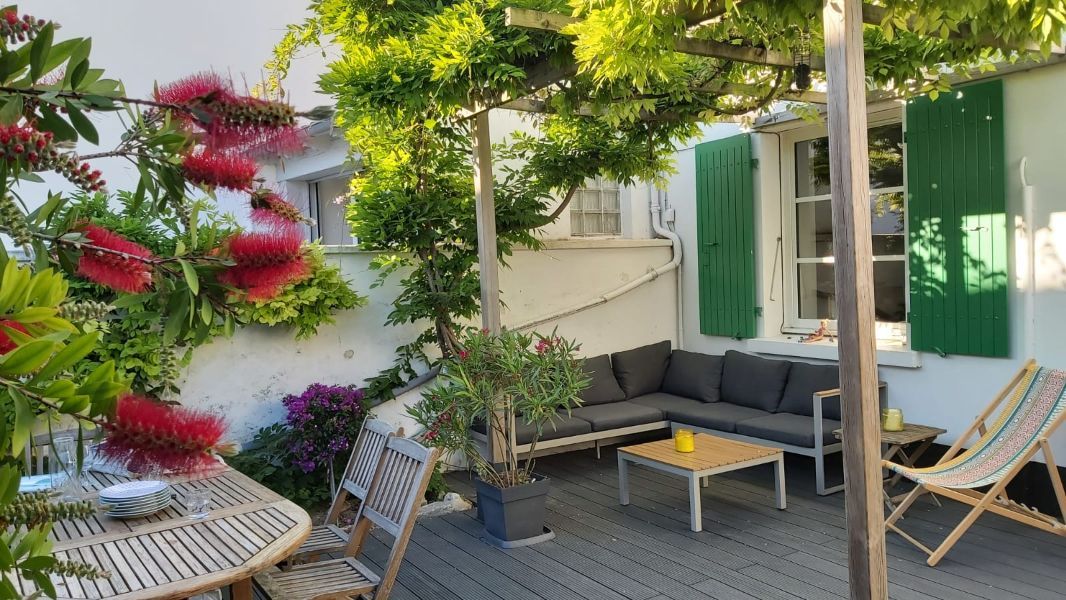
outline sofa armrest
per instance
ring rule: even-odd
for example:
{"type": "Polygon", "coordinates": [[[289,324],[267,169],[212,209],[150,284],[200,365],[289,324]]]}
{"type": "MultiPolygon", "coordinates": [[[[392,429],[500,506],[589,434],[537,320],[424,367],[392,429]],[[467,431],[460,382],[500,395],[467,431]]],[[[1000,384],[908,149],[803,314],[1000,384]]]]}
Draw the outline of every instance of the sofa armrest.
{"type": "MultiPolygon", "coordinates": [[[[822,398],[826,398],[830,397],[839,396],[840,392],[840,388],[835,388],[833,389],[815,392],[813,396],[814,399],[822,398]]],[[[887,386],[887,382],[879,380],[878,384],[879,390],[883,391],[887,386]]]]}
{"type": "MultiPolygon", "coordinates": [[[[816,392],[812,395],[813,411],[813,417],[815,420],[815,427],[816,435],[821,434],[821,429],[823,410],[823,406],[822,401],[828,398],[838,398],[840,394],[840,388],[838,388],[816,392]]],[[[878,380],[879,404],[884,407],[885,401],[885,394],[887,387],[887,381],[878,380]]]]}

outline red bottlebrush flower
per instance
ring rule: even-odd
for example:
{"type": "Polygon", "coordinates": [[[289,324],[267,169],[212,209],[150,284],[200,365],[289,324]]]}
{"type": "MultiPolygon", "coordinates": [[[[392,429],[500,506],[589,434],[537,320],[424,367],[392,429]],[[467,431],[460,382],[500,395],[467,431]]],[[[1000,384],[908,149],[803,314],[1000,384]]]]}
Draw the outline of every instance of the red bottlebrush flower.
{"type": "Polygon", "coordinates": [[[228,100],[234,97],[231,84],[219,74],[208,71],[194,74],[158,88],[155,94],[156,100],[163,103],[179,105],[188,105],[207,102],[220,98],[228,100]]]}
{"type": "Polygon", "coordinates": [[[251,220],[258,224],[276,228],[284,228],[302,224],[309,224],[310,222],[297,207],[277,193],[267,189],[260,189],[253,193],[250,200],[251,208],[251,220]]]}
{"type": "Polygon", "coordinates": [[[250,158],[235,154],[217,153],[207,149],[185,157],[183,164],[183,169],[187,179],[196,184],[211,187],[217,187],[229,189],[236,191],[251,191],[258,168],[256,162],[250,158]]]}
{"type": "Polygon", "coordinates": [[[84,248],[78,264],[78,274],[94,282],[116,290],[131,293],[140,293],[151,287],[153,270],[150,263],[154,258],[150,250],[100,226],[89,224],[84,227],[83,231],[91,247],[84,248]]]}
{"type": "Polygon", "coordinates": [[[0,356],[4,355],[18,347],[18,345],[9,335],[5,330],[5,328],[16,330],[24,334],[28,334],[27,330],[20,322],[9,320],[0,320],[0,356]]]}
{"type": "Polygon", "coordinates": [[[284,154],[297,152],[305,146],[306,135],[296,124],[296,112],[289,104],[237,94],[229,81],[212,71],[195,74],[159,88],[155,96],[158,101],[187,108],[188,112],[177,115],[186,125],[202,131],[204,145],[215,150],[229,150],[247,154],[284,154]]]}
{"type": "Polygon", "coordinates": [[[128,394],[119,399],[113,417],[104,424],[106,438],[99,451],[108,459],[123,464],[133,472],[143,473],[155,469],[173,472],[183,472],[203,470],[217,465],[214,454],[231,455],[235,447],[221,440],[228,427],[221,416],[177,406],[168,406],[144,397],[128,394]]]}
{"type": "Polygon", "coordinates": [[[269,232],[248,232],[235,235],[228,242],[228,254],[236,264],[228,268],[219,278],[222,282],[245,291],[249,300],[266,300],[276,296],[281,287],[299,280],[309,275],[310,269],[302,250],[302,236],[293,227],[269,232]]]}

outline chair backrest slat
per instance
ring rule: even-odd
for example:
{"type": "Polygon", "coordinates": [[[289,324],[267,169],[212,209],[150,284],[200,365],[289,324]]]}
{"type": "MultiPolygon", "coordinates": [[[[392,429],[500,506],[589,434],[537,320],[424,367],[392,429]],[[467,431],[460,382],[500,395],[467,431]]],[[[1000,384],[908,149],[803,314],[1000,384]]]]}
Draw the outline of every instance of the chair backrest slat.
{"type": "MultiPolygon", "coordinates": [[[[365,502],[361,505],[353,532],[368,531],[370,523],[376,525],[394,537],[392,547],[382,575],[373,596],[377,600],[387,600],[392,588],[417,518],[418,510],[434,471],[439,454],[438,450],[426,447],[413,440],[400,437],[390,437],[387,442],[383,455],[365,502]]],[[[348,548],[350,553],[357,552],[362,543],[355,538],[360,537],[353,533],[353,541],[348,548]]]]}
{"type": "Polygon", "coordinates": [[[412,440],[401,438],[391,438],[387,444],[380,469],[380,477],[372,487],[361,512],[364,517],[374,524],[395,536],[399,534],[411,512],[417,508],[423,495],[436,460],[436,452],[412,440]]]}
{"type": "Polygon", "coordinates": [[[341,480],[340,487],[327,514],[326,523],[331,524],[335,522],[343,511],[349,494],[364,502],[376,473],[387,442],[390,437],[403,435],[403,430],[379,419],[365,419],[341,480]]]}
{"type": "Polygon", "coordinates": [[[384,421],[376,419],[367,419],[360,433],[342,480],[342,487],[360,500],[364,500],[389,437],[395,435],[402,435],[402,430],[384,421]]]}

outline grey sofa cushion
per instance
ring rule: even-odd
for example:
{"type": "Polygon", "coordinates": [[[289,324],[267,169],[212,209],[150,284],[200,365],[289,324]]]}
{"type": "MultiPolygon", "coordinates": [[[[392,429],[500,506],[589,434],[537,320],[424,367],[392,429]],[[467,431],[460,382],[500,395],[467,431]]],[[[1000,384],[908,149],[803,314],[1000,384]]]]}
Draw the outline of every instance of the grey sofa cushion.
{"type": "Polygon", "coordinates": [[[619,386],[612,369],[609,356],[605,354],[585,359],[584,366],[584,371],[591,379],[588,387],[581,391],[580,396],[583,405],[594,405],[620,401],[625,399],[625,394],[619,386]]]}
{"type": "MultiPolygon", "coordinates": [[[[796,446],[811,448],[815,447],[814,426],[814,419],[810,417],[787,413],[778,413],[761,417],[745,420],[737,424],[736,433],[796,446]]],[[[832,444],[838,441],[833,434],[834,430],[841,427],[841,423],[837,420],[823,419],[823,444],[832,444]]]]}
{"type": "Polygon", "coordinates": [[[676,416],[695,409],[701,407],[704,403],[698,400],[660,392],[658,392],[636,397],[626,402],[640,404],[658,409],[670,420],[680,420],[676,416]]]}
{"type": "Polygon", "coordinates": [[[571,410],[572,416],[589,422],[593,431],[602,431],[656,422],[664,420],[664,413],[656,408],[628,401],[581,407],[571,410]]]}
{"type": "Polygon", "coordinates": [[[661,387],[661,392],[700,400],[704,402],[717,402],[720,398],[723,357],[678,350],[674,350],[671,355],[669,365],[661,387]]]}
{"type": "MultiPolygon", "coordinates": [[[[835,365],[814,365],[806,363],[797,362],[792,364],[781,402],[777,412],[782,412],[808,416],[813,416],[813,407],[812,396],[816,392],[839,388],[839,368],[835,365]]],[[[839,396],[822,399],[823,413],[823,418],[840,420],[841,413],[839,396]]]]}
{"type": "Polygon", "coordinates": [[[627,399],[650,393],[659,391],[661,387],[669,363],[671,345],[669,341],[663,341],[658,343],[612,354],[611,359],[615,376],[627,399]]]}
{"type": "Polygon", "coordinates": [[[722,401],[738,405],[770,412],[776,412],[781,400],[782,393],[785,387],[791,363],[787,361],[767,359],[730,350],[725,353],[722,378],[721,395],[722,401]]]}
{"type": "Polygon", "coordinates": [[[723,402],[711,403],[701,403],[697,406],[670,412],[670,421],[701,428],[712,429],[729,433],[735,432],[738,423],[747,420],[771,415],[772,413],[753,408],[723,402]]]}
{"type": "MultiPolygon", "coordinates": [[[[592,431],[591,424],[587,421],[559,412],[557,416],[543,425],[540,441],[546,441],[588,433],[592,431]]],[[[532,441],[535,430],[535,426],[525,423],[520,417],[516,422],[516,440],[518,444],[527,444],[532,441]]],[[[472,429],[482,434],[486,434],[485,422],[481,421],[473,424],[472,429]]]]}

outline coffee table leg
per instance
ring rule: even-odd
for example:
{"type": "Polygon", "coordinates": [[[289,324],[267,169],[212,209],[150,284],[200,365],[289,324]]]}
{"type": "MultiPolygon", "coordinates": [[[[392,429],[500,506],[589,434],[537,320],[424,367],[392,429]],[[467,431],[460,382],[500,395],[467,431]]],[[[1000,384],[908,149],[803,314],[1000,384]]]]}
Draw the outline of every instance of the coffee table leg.
{"type": "Polygon", "coordinates": [[[775,463],[775,490],[776,494],[777,508],[783,510],[787,508],[786,495],[786,484],[784,464],[783,454],[775,463]]]}
{"type": "Polygon", "coordinates": [[[702,517],[700,477],[694,473],[689,476],[690,514],[690,527],[693,532],[698,532],[702,531],[702,517]]]}
{"type": "Polygon", "coordinates": [[[622,505],[628,505],[630,502],[628,484],[628,463],[625,459],[623,454],[619,452],[617,457],[618,467],[618,479],[620,503],[622,505]]]}

